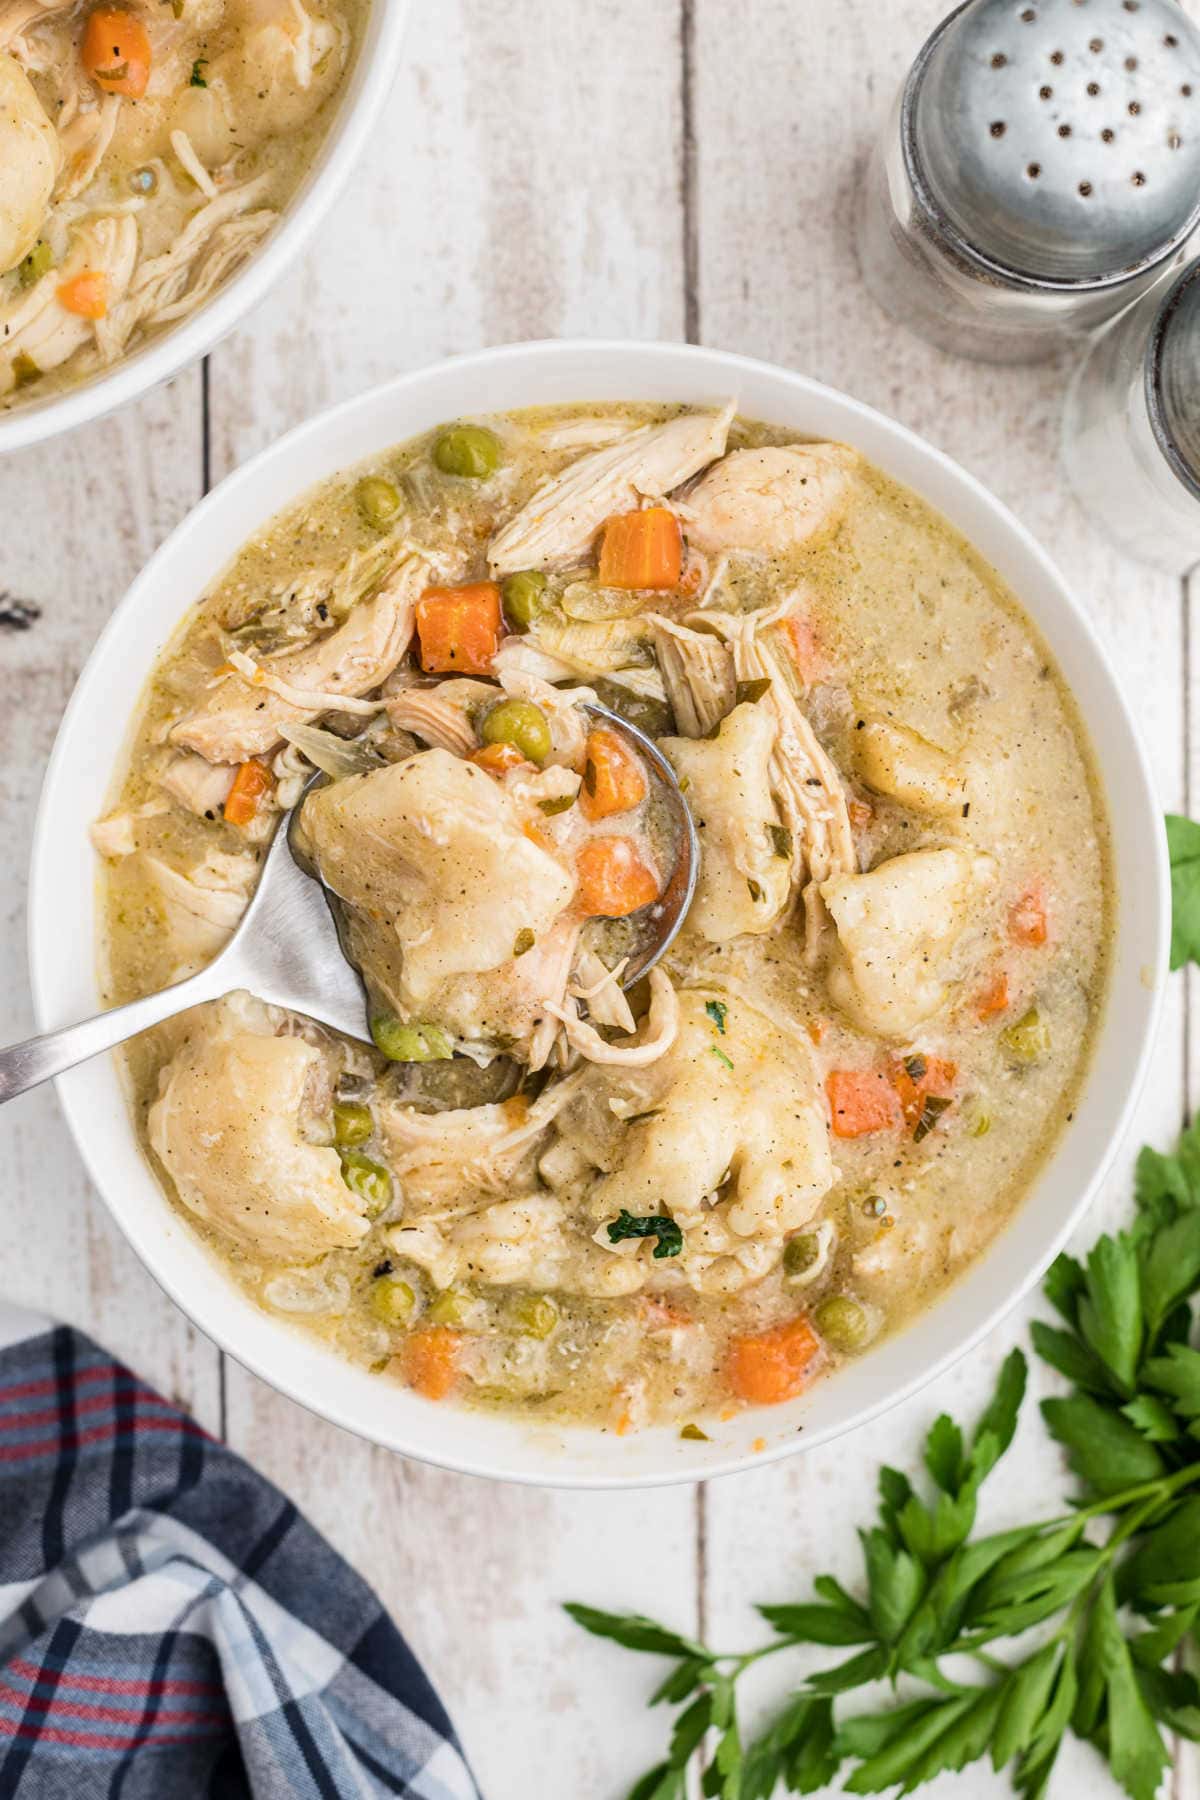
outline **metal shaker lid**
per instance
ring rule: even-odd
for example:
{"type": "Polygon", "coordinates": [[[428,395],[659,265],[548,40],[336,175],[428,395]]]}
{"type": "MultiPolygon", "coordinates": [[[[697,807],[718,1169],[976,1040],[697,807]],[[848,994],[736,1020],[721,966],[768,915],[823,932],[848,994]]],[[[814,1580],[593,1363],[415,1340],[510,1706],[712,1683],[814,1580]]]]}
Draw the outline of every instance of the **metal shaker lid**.
{"type": "Polygon", "coordinates": [[[968,0],[935,31],[912,69],[904,100],[904,140],[911,178],[918,195],[969,258],[1038,285],[1076,287],[1116,282],[1170,254],[1200,219],[1200,33],[1174,0],[968,0]]]}
{"type": "MultiPolygon", "coordinates": [[[[1150,335],[1145,365],[1146,395],[1152,427],[1167,460],[1181,480],[1200,499],[1200,258],[1190,263],[1170,286],[1160,305],[1150,335]]],[[[1200,533],[1198,529],[1196,554],[1200,558],[1200,533]]]]}

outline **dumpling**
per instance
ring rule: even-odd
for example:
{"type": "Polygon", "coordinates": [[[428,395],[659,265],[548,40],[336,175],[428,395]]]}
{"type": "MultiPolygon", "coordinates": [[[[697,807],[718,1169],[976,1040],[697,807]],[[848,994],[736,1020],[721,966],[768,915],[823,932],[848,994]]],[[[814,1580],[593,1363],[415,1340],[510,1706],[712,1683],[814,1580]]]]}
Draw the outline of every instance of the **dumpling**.
{"type": "Polygon", "coordinates": [[[813,444],[736,450],[714,465],[679,503],[689,541],[707,551],[740,550],[781,555],[830,532],[842,521],[851,495],[851,475],[861,461],[856,451],[838,443],[813,444]]]}
{"type": "Polygon", "coordinates": [[[643,1255],[636,1241],[612,1245],[605,1228],[624,1209],[634,1216],[669,1215],[682,1227],[685,1245],[678,1263],[661,1258],[656,1273],[672,1271],[697,1287],[709,1288],[714,1261],[730,1256],[743,1262],[740,1281],[766,1273],[784,1236],[806,1222],[835,1178],[815,1061],[807,1041],[785,1033],[745,1001],[691,989],[679,994],[680,1028],[670,1052],[647,1070],[624,1072],[590,1071],[578,1098],[564,1110],[557,1124],[561,1139],[605,1172],[592,1188],[586,1206],[599,1225],[595,1242],[620,1254],[643,1255]]]}
{"type": "Polygon", "coordinates": [[[0,275],[17,266],[37,242],[60,166],[61,154],[57,134],[24,70],[11,54],[0,50],[0,275]]]}
{"type": "Polygon", "coordinates": [[[905,725],[884,717],[866,718],[853,736],[857,772],[868,787],[917,811],[941,815],[961,815],[971,799],[966,774],[950,754],[905,725]]]}
{"type": "Polygon", "coordinates": [[[198,1011],[188,1036],[161,1073],[158,1097],[148,1112],[150,1146],[173,1181],[180,1200],[217,1231],[250,1254],[270,1261],[304,1262],[336,1248],[355,1246],[369,1229],[361,1201],[345,1183],[337,1150],[310,1140],[330,1099],[330,1074],[320,1050],[296,1036],[273,1036],[264,1016],[260,1024],[252,1007],[247,1018],[235,1001],[198,1011]]]}
{"type": "Polygon", "coordinates": [[[770,762],[777,734],[773,714],[760,704],[742,703],[723,720],[715,739],[669,738],[660,743],[680,779],[697,828],[701,850],[700,872],[688,922],[709,942],[722,943],[741,934],[765,932],[787,906],[791,887],[791,844],[776,809],[770,786],[770,762]]]}
{"type": "Polygon", "coordinates": [[[322,875],[350,910],[354,944],[369,980],[396,1004],[405,1018],[442,1023],[457,1036],[494,1035],[506,1022],[531,1028],[545,956],[554,962],[560,997],[574,942],[558,925],[575,892],[575,876],[524,833],[518,808],[504,788],[478,768],[438,748],[374,772],[346,779],[312,793],[304,803],[302,826],[322,875]]]}
{"type": "Polygon", "coordinates": [[[916,851],[887,860],[867,874],[834,877],[819,889],[837,928],[838,954],[830,972],[830,988],[836,1001],[862,1028],[885,1037],[904,1038],[940,1009],[946,999],[950,956],[968,920],[972,902],[994,877],[992,858],[950,847],[916,851]]]}

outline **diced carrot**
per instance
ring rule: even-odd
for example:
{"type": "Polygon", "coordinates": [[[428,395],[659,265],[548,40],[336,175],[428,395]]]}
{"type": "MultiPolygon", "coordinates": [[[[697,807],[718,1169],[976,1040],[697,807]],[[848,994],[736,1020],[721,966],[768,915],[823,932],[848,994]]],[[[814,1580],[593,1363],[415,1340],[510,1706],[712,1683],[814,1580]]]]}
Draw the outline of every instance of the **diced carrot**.
{"type": "Polygon", "coordinates": [[[1033,888],[1024,893],[1009,909],[1009,936],[1014,943],[1026,947],[1040,947],[1046,943],[1048,933],[1046,909],[1040,890],[1033,888]]]}
{"type": "Polygon", "coordinates": [[[511,770],[521,767],[533,767],[512,744],[496,741],[472,752],[468,760],[493,776],[500,777],[511,770]]]}
{"type": "Polygon", "coordinates": [[[457,1381],[459,1372],[458,1362],[462,1334],[445,1327],[428,1327],[412,1332],[405,1340],[400,1353],[400,1360],[404,1380],[419,1393],[432,1400],[442,1400],[451,1392],[457,1381]]]}
{"type": "Polygon", "coordinates": [[[827,664],[820,650],[816,633],[810,619],[803,614],[793,613],[780,622],[780,629],[796,672],[805,685],[817,680],[827,671],[827,664]]]}
{"type": "Polygon", "coordinates": [[[990,1019],[1005,1011],[1010,1003],[1009,985],[1007,972],[1003,969],[997,972],[977,997],[975,1009],[977,1017],[982,1021],[990,1019]]]}
{"type": "Polygon", "coordinates": [[[146,91],[152,63],[152,52],[148,35],[140,19],[123,8],[98,7],[89,15],[81,47],[81,59],[87,75],[104,91],[134,99],[140,98],[146,91]]]}
{"type": "Polygon", "coordinates": [[[613,731],[600,728],[590,732],[586,744],[583,781],[578,800],[584,816],[590,820],[598,820],[637,807],[646,796],[647,784],[640,760],[613,731]]]}
{"type": "Polygon", "coordinates": [[[613,516],[606,525],[599,562],[599,581],[604,586],[627,589],[654,590],[675,588],[679,582],[682,566],[682,538],[679,523],[674,513],[666,507],[654,507],[613,516]]]}
{"type": "Polygon", "coordinates": [[[874,815],[873,808],[865,801],[855,798],[848,802],[848,813],[852,827],[859,829],[865,828],[871,821],[874,815]]]}
{"type": "Polygon", "coordinates": [[[948,1100],[952,1097],[957,1077],[957,1065],[945,1059],[916,1054],[894,1064],[892,1074],[895,1088],[906,1123],[913,1130],[920,1120],[926,1095],[948,1100]]]}
{"type": "Polygon", "coordinates": [[[243,827],[251,823],[258,811],[260,801],[273,785],[271,774],[262,762],[251,760],[240,764],[224,804],[224,817],[227,822],[243,827]]]}
{"type": "Polygon", "coordinates": [[[659,885],[654,874],[642,859],[635,841],[629,836],[606,836],[589,840],[580,849],[576,862],[579,907],[589,917],[623,917],[658,899],[659,885]]]}
{"type": "Polygon", "coordinates": [[[894,1084],[879,1070],[841,1069],[830,1071],[825,1082],[834,1135],[847,1139],[897,1127],[900,1119],[900,1105],[894,1084]]]}
{"type": "Polygon", "coordinates": [[[727,1385],[738,1398],[751,1404],[776,1404],[792,1398],[803,1389],[811,1366],[820,1349],[820,1341],[807,1316],[801,1315],[762,1332],[735,1338],[731,1344],[726,1366],[727,1385]]]}
{"type": "Polygon", "coordinates": [[[85,270],[58,286],[56,292],[59,303],[66,310],[78,316],[97,321],[106,316],[108,303],[108,277],[106,272],[85,270]]]}
{"type": "Polygon", "coordinates": [[[500,589],[496,583],[484,582],[453,589],[427,589],[417,604],[417,629],[421,667],[428,673],[489,674],[502,636],[502,610],[500,589]]]}

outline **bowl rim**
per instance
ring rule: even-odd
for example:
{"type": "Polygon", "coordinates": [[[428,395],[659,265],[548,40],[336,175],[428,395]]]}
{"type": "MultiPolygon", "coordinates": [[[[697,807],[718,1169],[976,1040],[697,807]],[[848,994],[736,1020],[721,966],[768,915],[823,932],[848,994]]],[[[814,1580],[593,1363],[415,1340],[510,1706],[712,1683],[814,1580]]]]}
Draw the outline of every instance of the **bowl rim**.
{"type": "MultiPolygon", "coordinates": [[[[372,387],[301,422],[232,472],[191,510],[147,562],[104,626],[84,666],[62,719],[45,775],[34,827],[28,902],[28,945],[35,1016],[42,1031],[58,1023],[51,998],[56,943],[61,942],[49,853],[57,793],[81,722],[94,706],[91,689],[106,646],[123,631],[185,540],[259,478],[277,460],[390,400],[462,377],[478,380],[488,410],[486,376],[500,368],[568,364],[583,356],[603,363],[652,361],[657,368],[694,373],[697,391],[710,384],[735,393],[744,379],[766,382],[799,403],[830,404],[871,436],[904,447],[976,506],[1037,571],[1106,689],[1105,708],[1124,729],[1134,800],[1124,809],[1132,831],[1161,816],[1144,745],[1105,648],[1075,595],[1031,533],[975,476],[910,428],[826,384],[759,359],[677,342],[582,338],[509,344],[439,361],[372,387]]],[[[1000,1295],[975,1313],[969,1326],[913,1373],[846,1415],[769,1445],[701,1458],[629,1472],[511,1464],[503,1455],[482,1457],[423,1440],[421,1432],[349,1420],[338,1404],[306,1390],[282,1350],[276,1360],[248,1349],[224,1321],[209,1319],[162,1267],[168,1231],[156,1242],[139,1241],[126,1225],[98,1144],[88,1141],[76,1092],[77,1068],[55,1082],[60,1102],[83,1161],[104,1203],[145,1267],[197,1328],[250,1372],[300,1405],[384,1448],[453,1472],[566,1489],[611,1490],[655,1486],[738,1473],[832,1441],[901,1405],[965,1357],[1028,1295],[1086,1213],[1127,1130],[1147,1075],[1163,1006],[1170,930],[1169,869],[1164,832],[1148,830],[1138,871],[1149,889],[1140,980],[1145,990],[1137,1031],[1121,1038],[1123,1056],[1136,1045],[1132,1060],[1123,1064],[1123,1098],[1107,1115],[1103,1142],[1089,1151],[1088,1173],[1065,1204],[1058,1226],[1000,1295]]],[[[977,1259],[926,1309],[882,1343],[894,1345],[937,1313],[973,1273],[996,1259],[998,1246],[1031,1205],[1031,1191],[977,1259]]],[[[1032,1180],[1036,1188],[1063,1148],[1083,1130],[1079,1122],[1063,1131],[1032,1180]]],[[[1110,1007],[1123,926],[1117,912],[1106,1005],[1110,1007]]],[[[1078,1102],[1095,1079],[1098,1050],[1108,1030],[1106,1012],[1078,1102]]],[[[297,1346],[295,1328],[271,1318],[272,1340],[297,1346]]],[[[1018,592],[1016,598],[1040,633],[1039,598],[1018,592]]],[[[223,1274],[224,1284],[261,1318],[268,1318],[223,1274]]],[[[1100,779],[1115,840],[1117,823],[1107,783],[1100,779]]],[[[1074,695],[1084,725],[1095,742],[1097,725],[1074,695]]],[[[644,399],[651,384],[633,373],[630,386],[644,399]]],[[[195,596],[192,587],[173,618],[172,631],[195,596]]],[[[127,1109],[120,1129],[134,1137],[127,1109]]],[[[184,1221],[201,1255],[210,1254],[184,1221]]],[[[1106,750],[1096,747],[1097,776],[1106,750]]],[[[449,1417],[476,1416],[449,1408],[449,1417]]]]}
{"type": "Polygon", "coordinates": [[[0,457],[47,440],[108,415],[163,384],[208,354],[260,303],[304,247],[344,187],[398,73],[410,0],[370,0],[361,38],[345,89],[336,97],[334,114],[305,176],[285,204],[280,219],[259,249],[194,313],[119,359],[111,368],[47,398],[0,414],[0,457]]]}

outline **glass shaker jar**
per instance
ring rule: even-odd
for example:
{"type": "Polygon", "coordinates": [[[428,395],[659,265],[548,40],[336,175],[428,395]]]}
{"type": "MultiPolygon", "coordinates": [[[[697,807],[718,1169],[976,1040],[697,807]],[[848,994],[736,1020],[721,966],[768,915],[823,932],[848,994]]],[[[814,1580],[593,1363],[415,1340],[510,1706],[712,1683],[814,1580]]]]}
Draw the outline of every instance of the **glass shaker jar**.
{"type": "Polygon", "coordinates": [[[1198,258],[1162,293],[1149,294],[1101,331],[1072,379],[1064,414],[1063,457],[1072,488],[1097,527],[1135,559],[1180,575],[1200,560],[1200,262],[1198,258]]]}
{"type": "Polygon", "coordinates": [[[1031,362],[1054,355],[1121,310],[1163,276],[1200,217],[1200,33],[1173,0],[965,0],[927,40],[905,82],[860,190],[857,235],[862,277],[887,314],[951,352],[994,362],[1031,362]]]}

